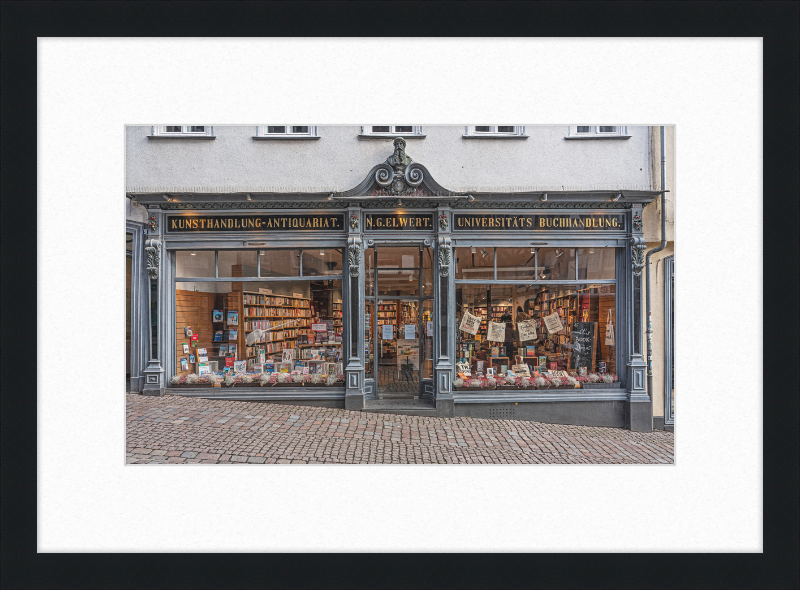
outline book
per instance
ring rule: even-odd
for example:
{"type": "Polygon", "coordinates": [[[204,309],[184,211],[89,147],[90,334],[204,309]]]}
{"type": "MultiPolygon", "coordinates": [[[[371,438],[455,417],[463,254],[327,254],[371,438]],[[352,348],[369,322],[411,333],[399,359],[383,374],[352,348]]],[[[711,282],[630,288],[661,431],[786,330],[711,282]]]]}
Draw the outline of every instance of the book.
{"type": "Polygon", "coordinates": [[[228,368],[232,368],[234,365],[235,360],[233,356],[226,356],[225,361],[225,367],[228,368]]]}
{"type": "Polygon", "coordinates": [[[495,358],[500,356],[500,347],[499,347],[496,346],[491,348],[491,355],[494,359],[495,358]]]}
{"type": "Polygon", "coordinates": [[[185,334],[187,337],[191,337],[193,334],[191,326],[185,326],[185,334]]]}
{"type": "Polygon", "coordinates": [[[234,361],[234,372],[239,373],[241,373],[246,372],[247,368],[246,364],[247,365],[246,361],[242,360],[243,361],[234,361]]]}
{"type": "Polygon", "coordinates": [[[188,354],[189,352],[189,347],[188,343],[182,343],[183,351],[184,354],[188,354]]]}
{"type": "Polygon", "coordinates": [[[214,334],[213,341],[215,342],[222,341],[223,333],[223,331],[215,331],[214,334]]]}
{"type": "Polygon", "coordinates": [[[206,363],[207,365],[208,361],[208,356],[206,355],[198,354],[198,362],[201,364],[206,363]]]}
{"type": "Polygon", "coordinates": [[[189,357],[189,362],[193,364],[196,362],[194,353],[189,357]]]}
{"type": "Polygon", "coordinates": [[[238,325],[238,311],[228,311],[227,318],[227,324],[230,325],[238,325]]]}
{"type": "Polygon", "coordinates": [[[224,356],[227,354],[228,350],[228,346],[226,345],[220,345],[219,348],[219,356],[224,356]]]}
{"type": "Polygon", "coordinates": [[[214,309],[212,313],[212,322],[222,322],[223,320],[223,310],[218,310],[214,309]]]}
{"type": "Polygon", "coordinates": [[[210,373],[210,369],[207,363],[202,363],[202,362],[198,364],[198,374],[201,375],[208,374],[210,373]]]}
{"type": "Polygon", "coordinates": [[[188,363],[186,358],[181,358],[180,360],[181,370],[183,371],[188,370],[188,363]]]}
{"type": "Polygon", "coordinates": [[[196,345],[195,343],[198,341],[199,337],[199,334],[193,333],[191,336],[191,341],[193,346],[197,346],[196,345]]]}
{"type": "Polygon", "coordinates": [[[229,332],[229,341],[233,341],[237,340],[238,336],[238,330],[236,329],[230,329],[229,332]]]}
{"type": "Polygon", "coordinates": [[[532,357],[536,356],[535,346],[527,346],[526,349],[526,356],[528,357],[532,357]]]}
{"type": "Polygon", "coordinates": [[[541,367],[546,367],[547,361],[547,357],[545,356],[539,356],[538,359],[538,365],[541,367]]]}

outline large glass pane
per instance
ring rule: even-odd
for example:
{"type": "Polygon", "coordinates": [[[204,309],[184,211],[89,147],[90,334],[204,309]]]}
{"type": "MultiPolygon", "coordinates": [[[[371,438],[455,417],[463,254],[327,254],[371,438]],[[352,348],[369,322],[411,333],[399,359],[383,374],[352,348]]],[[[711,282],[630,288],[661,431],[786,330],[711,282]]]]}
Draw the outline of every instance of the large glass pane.
{"type": "Polygon", "coordinates": [[[591,280],[610,279],[615,279],[615,259],[616,249],[612,248],[580,248],[578,251],[578,280],[587,279],[591,280]]]}
{"type": "Polygon", "coordinates": [[[365,293],[367,296],[374,295],[374,291],[375,271],[374,267],[375,259],[375,249],[367,247],[364,251],[365,281],[365,293]]]}
{"type": "MultiPolygon", "coordinates": [[[[552,376],[552,371],[563,371],[577,382],[602,382],[605,374],[616,375],[616,319],[615,286],[611,284],[587,284],[578,285],[553,285],[541,286],[515,285],[457,285],[456,296],[457,316],[455,320],[457,339],[456,356],[460,373],[466,367],[470,374],[487,377],[490,371],[504,377],[516,365],[527,365],[529,372],[539,371],[552,376]],[[475,335],[459,328],[465,312],[480,318],[480,327],[475,335]],[[536,334],[532,339],[531,326],[536,334]]],[[[609,380],[619,381],[616,376],[609,380]]]]}
{"type": "Polygon", "coordinates": [[[497,279],[516,280],[534,280],[536,277],[536,273],[534,248],[497,248],[497,279]]]}
{"type": "Polygon", "coordinates": [[[374,357],[373,350],[373,341],[375,313],[374,308],[374,300],[366,300],[365,305],[364,338],[364,349],[365,376],[368,380],[373,377],[373,361],[374,357]]]}
{"type": "Polygon", "coordinates": [[[302,273],[304,277],[310,276],[327,275],[342,275],[343,270],[342,249],[312,249],[312,250],[302,250],[302,273]]]}
{"type": "Polygon", "coordinates": [[[377,248],[377,264],[378,268],[419,268],[420,247],[400,247],[382,246],[377,248]]]}
{"type": "Polygon", "coordinates": [[[229,250],[218,250],[218,277],[258,277],[258,268],[257,255],[255,250],[243,250],[239,251],[229,250]]]}
{"type": "Polygon", "coordinates": [[[309,387],[326,384],[330,375],[335,376],[330,385],[342,386],[342,344],[343,317],[341,280],[319,279],[297,281],[198,282],[176,281],[175,286],[177,383],[190,374],[200,375],[205,373],[249,375],[248,379],[256,379],[252,386],[259,386],[257,380],[262,372],[288,374],[280,379],[309,387]]]}
{"type": "Polygon", "coordinates": [[[576,280],[575,265],[575,248],[540,248],[538,251],[538,278],[541,280],[576,280]]]}
{"type": "Polygon", "coordinates": [[[453,249],[456,262],[456,279],[472,280],[479,279],[494,279],[494,248],[476,247],[457,247],[453,249]]]}
{"type": "Polygon", "coordinates": [[[131,299],[132,267],[132,247],[133,235],[126,232],[126,378],[130,378],[131,364],[131,299]]]}
{"type": "Polygon", "coordinates": [[[261,277],[279,277],[300,276],[300,250],[286,249],[261,249],[260,253],[261,277]]]}
{"type": "Polygon", "coordinates": [[[377,392],[379,399],[390,398],[418,397],[419,390],[420,341],[419,336],[419,301],[415,298],[404,300],[377,300],[377,321],[379,325],[378,370],[377,392]]]}
{"type": "Polygon", "coordinates": [[[433,299],[426,299],[422,301],[422,321],[423,331],[425,335],[423,346],[421,372],[421,379],[425,379],[429,380],[433,378],[433,367],[434,353],[433,349],[434,331],[433,304],[433,299]]]}
{"type": "Polygon", "coordinates": [[[419,271],[415,270],[398,270],[380,269],[377,271],[379,295],[393,295],[397,296],[410,295],[419,295],[419,271]]]}
{"type": "Polygon", "coordinates": [[[176,271],[175,276],[179,278],[200,278],[215,277],[215,251],[194,250],[190,251],[176,251],[176,271]]]}

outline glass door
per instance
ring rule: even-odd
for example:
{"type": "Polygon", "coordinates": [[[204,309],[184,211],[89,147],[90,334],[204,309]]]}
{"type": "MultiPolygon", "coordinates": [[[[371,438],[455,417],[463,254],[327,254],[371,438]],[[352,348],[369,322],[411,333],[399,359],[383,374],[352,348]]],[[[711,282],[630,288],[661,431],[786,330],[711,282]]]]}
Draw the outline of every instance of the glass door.
{"type": "Polygon", "coordinates": [[[427,390],[432,391],[433,344],[432,314],[433,304],[432,269],[432,251],[426,246],[405,246],[378,245],[367,250],[365,259],[366,281],[365,355],[367,379],[373,378],[378,399],[417,399],[422,397],[423,383],[428,382],[427,390]]]}

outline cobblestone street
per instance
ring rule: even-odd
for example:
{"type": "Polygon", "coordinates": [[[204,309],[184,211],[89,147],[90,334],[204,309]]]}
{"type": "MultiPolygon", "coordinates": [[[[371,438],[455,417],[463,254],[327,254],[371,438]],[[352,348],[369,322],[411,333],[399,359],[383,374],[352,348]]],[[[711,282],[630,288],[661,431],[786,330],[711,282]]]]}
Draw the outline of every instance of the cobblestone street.
{"type": "Polygon", "coordinates": [[[577,463],[584,464],[673,464],[674,441],[673,432],[639,433],[613,428],[543,424],[534,422],[469,418],[442,418],[379,414],[338,409],[220,400],[208,400],[169,395],[161,398],[127,393],[127,438],[126,459],[127,463],[203,463],[251,463],[342,463],[547,464],[577,463]]]}

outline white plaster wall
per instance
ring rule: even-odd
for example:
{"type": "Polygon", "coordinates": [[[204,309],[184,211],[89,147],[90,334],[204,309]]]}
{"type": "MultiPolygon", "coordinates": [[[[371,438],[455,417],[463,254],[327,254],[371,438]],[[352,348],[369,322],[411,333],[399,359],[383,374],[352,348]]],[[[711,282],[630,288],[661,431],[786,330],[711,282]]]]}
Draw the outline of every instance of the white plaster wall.
{"type": "MultiPolygon", "coordinates": [[[[674,245],[670,241],[664,250],[655,254],[651,258],[651,312],[653,333],[652,338],[652,359],[653,381],[652,402],[653,416],[665,416],[664,397],[665,330],[665,265],[664,258],[674,254],[674,245]]],[[[646,330],[647,324],[646,311],[643,304],[642,317],[642,324],[646,330]]],[[[647,249],[656,248],[661,242],[647,242],[647,249]]],[[[646,298],[646,290],[643,280],[642,298],[646,298]]]]}
{"type": "MultiPolygon", "coordinates": [[[[130,126],[126,128],[126,190],[130,192],[198,192],[285,191],[322,192],[347,190],[361,182],[373,166],[384,161],[392,152],[391,140],[360,140],[361,125],[318,127],[319,140],[253,140],[257,126],[214,126],[215,140],[148,139],[150,126],[130,126]]],[[[443,187],[457,191],[513,191],[530,190],[651,189],[650,131],[647,126],[628,127],[631,139],[567,140],[568,126],[527,126],[527,140],[463,140],[465,126],[422,126],[425,139],[407,140],[406,152],[414,160],[424,165],[443,187]]]]}
{"type": "MultiPolygon", "coordinates": [[[[675,126],[665,126],[665,173],[666,189],[670,191],[666,195],[667,222],[666,227],[667,241],[674,241],[675,225],[675,204],[676,200],[675,179],[675,126]]],[[[660,242],[661,204],[659,197],[643,209],[643,234],[648,242],[653,241],[660,242]]],[[[654,190],[660,189],[661,180],[660,127],[651,127],[651,164],[652,178],[651,182],[654,190]]]]}

